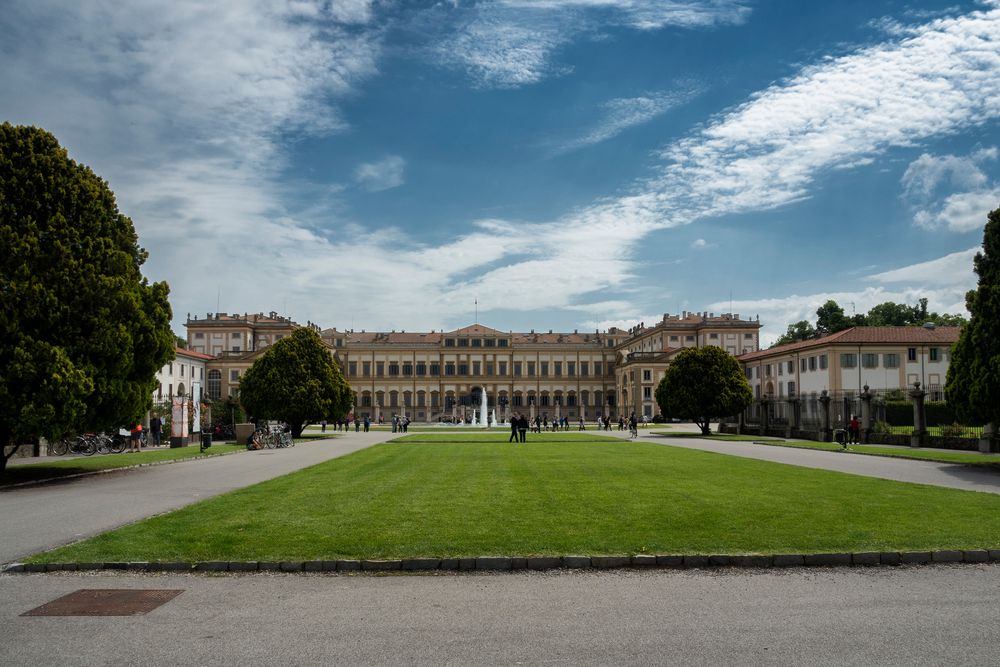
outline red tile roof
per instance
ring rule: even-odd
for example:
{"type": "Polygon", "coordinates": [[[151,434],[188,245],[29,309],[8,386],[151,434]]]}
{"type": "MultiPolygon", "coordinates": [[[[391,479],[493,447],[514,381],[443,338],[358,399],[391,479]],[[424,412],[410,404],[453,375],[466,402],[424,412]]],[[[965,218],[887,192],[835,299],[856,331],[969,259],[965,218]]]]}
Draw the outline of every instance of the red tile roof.
{"type": "Polygon", "coordinates": [[[210,360],[216,358],[212,355],[203,353],[179,347],[175,347],[175,356],[186,356],[186,357],[204,360],[210,360]]]}
{"type": "Polygon", "coordinates": [[[885,326],[883,327],[855,327],[815,339],[791,343],[739,356],[739,361],[749,361],[834,344],[911,344],[922,345],[927,344],[950,345],[958,340],[960,327],[943,326],[931,329],[920,326],[885,326]]]}

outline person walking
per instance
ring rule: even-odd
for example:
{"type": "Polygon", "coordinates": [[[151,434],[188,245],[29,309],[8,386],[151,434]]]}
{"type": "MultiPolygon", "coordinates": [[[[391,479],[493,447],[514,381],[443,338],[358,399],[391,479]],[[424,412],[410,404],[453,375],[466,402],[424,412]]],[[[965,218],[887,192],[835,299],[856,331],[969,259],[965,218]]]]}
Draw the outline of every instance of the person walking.
{"type": "Polygon", "coordinates": [[[519,433],[518,435],[520,421],[518,413],[513,413],[510,419],[510,425],[511,433],[509,438],[508,443],[513,442],[517,443],[519,440],[519,433]]]}
{"type": "Polygon", "coordinates": [[[364,418],[364,431],[365,433],[369,432],[370,422],[370,418],[366,415],[364,418]]]}
{"type": "Polygon", "coordinates": [[[849,426],[849,442],[853,444],[860,444],[860,422],[856,414],[852,416],[849,426]]]}
{"type": "Polygon", "coordinates": [[[518,420],[518,431],[521,444],[526,442],[526,433],[529,426],[529,422],[528,417],[522,414],[518,420]]]}
{"type": "Polygon", "coordinates": [[[152,435],[153,445],[158,447],[160,444],[162,428],[162,419],[157,415],[153,415],[150,421],[150,431],[152,435]]]}
{"type": "Polygon", "coordinates": [[[140,436],[142,428],[141,423],[136,422],[130,430],[130,444],[129,453],[138,453],[140,450],[140,436]]]}

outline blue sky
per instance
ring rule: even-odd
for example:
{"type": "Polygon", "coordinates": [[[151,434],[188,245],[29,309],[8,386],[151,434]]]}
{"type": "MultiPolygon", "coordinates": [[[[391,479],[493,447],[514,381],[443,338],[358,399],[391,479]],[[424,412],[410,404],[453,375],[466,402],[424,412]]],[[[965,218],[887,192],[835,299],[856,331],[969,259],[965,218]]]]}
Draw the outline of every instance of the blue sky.
{"type": "Polygon", "coordinates": [[[768,341],[831,297],[860,312],[879,302],[929,299],[932,310],[962,312],[964,292],[975,284],[971,263],[988,211],[1000,205],[997,146],[1000,111],[1000,2],[600,0],[184,2],[17,1],[0,16],[0,118],[52,130],[75,158],[107,178],[150,253],[146,275],[170,283],[178,331],[186,313],[278,311],[328,327],[423,330],[470,324],[477,298],[480,322],[502,329],[589,329],[656,321],[666,311],[733,311],[760,318],[768,341]]]}

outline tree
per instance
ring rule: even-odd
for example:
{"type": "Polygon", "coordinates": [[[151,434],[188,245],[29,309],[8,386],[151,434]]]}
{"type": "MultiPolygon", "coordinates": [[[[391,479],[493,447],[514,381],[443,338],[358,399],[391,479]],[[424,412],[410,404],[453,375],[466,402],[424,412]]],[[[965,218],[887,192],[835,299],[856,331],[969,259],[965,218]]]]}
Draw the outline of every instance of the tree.
{"type": "Polygon", "coordinates": [[[171,316],[166,283],[149,283],[140,272],[148,253],[140,248],[132,220],[120,213],[109,185],[85,166],[72,161],[53,135],[39,128],[0,124],[0,249],[0,360],[0,475],[15,445],[40,437],[57,439],[69,432],[119,427],[139,418],[151,404],[156,371],[173,357],[174,337],[169,324],[171,316]]]}
{"type": "Polygon", "coordinates": [[[331,420],[341,419],[352,407],[352,392],[333,359],[330,348],[324,344],[317,333],[310,328],[298,328],[289,336],[278,341],[264,352],[245,373],[240,383],[240,401],[247,412],[257,418],[281,420],[290,426],[294,437],[298,437],[307,424],[324,419],[331,420]]]}
{"type": "Polygon", "coordinates": [[[966,294],[966,306],[971,316],[953,348],[946,382],[945,395],[960,420],[966,423],[991,423],[1000,427],[1000,208],[988,213],[981,252],[974,257],[974,266],[978,279],[978,288],[966,294]]]}
{"type": "Polygon", "coordinates": [[[738,414],[752,402],[752,393],[748,382],[735,358],[718,347],[709,346],[701,348],[687,348],[678,353],[671,363],[656,389],[655,396],[661,411],[665,416],[690,420],[697,424],[705,435],[710,434],[710,422],[719,418],[738,414]]]}
{"type": "Polygon", "coordinates": [[[817,333],[813,326],[805,319],[794,324],[789,324],[785,334],[778,338],[772,346],[773,347],[799,341],[808,340],[816,337],[817,333]]]}
{"type": "Polygon", "coordinates": [[[831,334],[848,328],[852,326],[851,322],[845,315],[843,310],[835,300],[829,300],[816,310],[817,320],[816,329],[823,334],[831,334]]]}

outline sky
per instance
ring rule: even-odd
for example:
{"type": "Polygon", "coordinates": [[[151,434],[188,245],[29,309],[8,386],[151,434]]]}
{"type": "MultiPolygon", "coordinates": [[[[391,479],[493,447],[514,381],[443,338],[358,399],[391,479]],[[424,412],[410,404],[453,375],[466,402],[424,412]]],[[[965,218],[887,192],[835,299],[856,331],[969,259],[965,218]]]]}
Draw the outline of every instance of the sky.
{"type": "Polygon", "coordinates": [[[177,332],[190,312],[275,312],[343,330],[448,330],[478,322],[503,330],[590,330],[652,322],[682,310],[759,316],[765,345],[832,297],[851,314],[888,300],[913,304],[925,296],[932,311],[962,313],[987,212],[1000,205],[1000,1],[946,2],[751,0],[463,0],[414,2],[366,0],[104,1],[11,0],[0,15],[0,120],[43,127],[109,183],[149,253],[145,275],[169,282],[177,332]]]}

